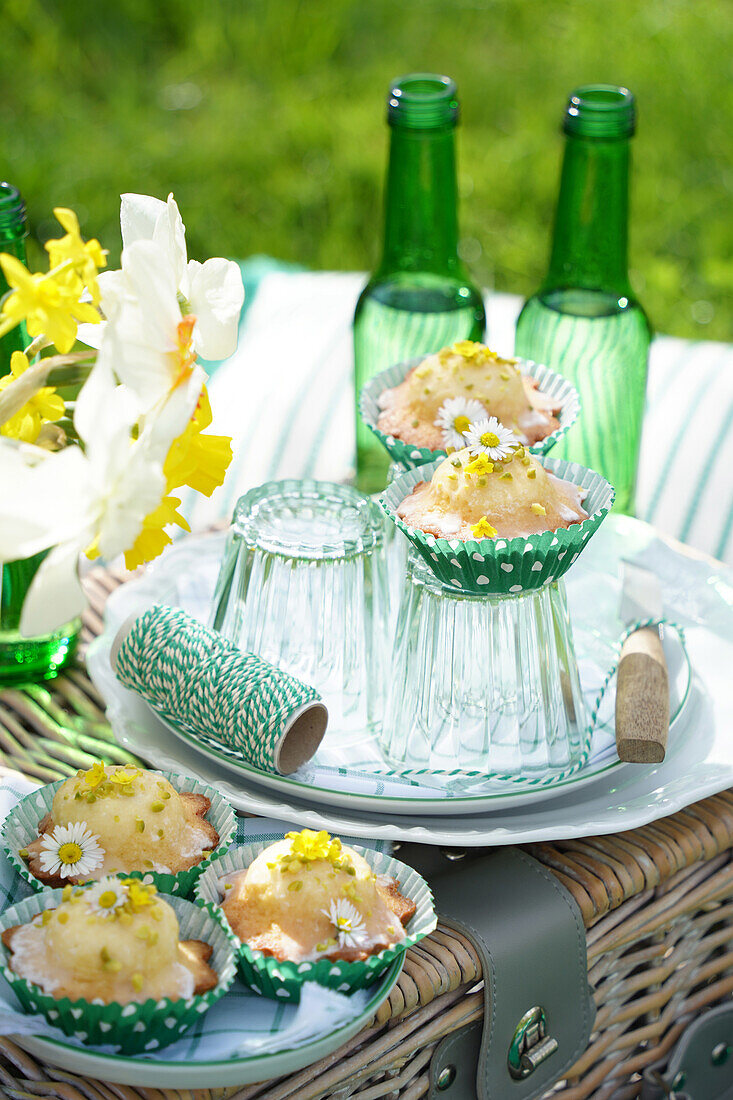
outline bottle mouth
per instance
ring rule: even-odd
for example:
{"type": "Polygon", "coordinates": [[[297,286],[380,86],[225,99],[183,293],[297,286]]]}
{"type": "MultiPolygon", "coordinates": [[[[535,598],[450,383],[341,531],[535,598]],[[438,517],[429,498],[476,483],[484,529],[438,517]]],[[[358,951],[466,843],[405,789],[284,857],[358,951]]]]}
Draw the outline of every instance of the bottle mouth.
{"type": "Polygon", "coordinates": [[[598,84],[582,86],[570,94],[564,117],[563,128],[565,133],[585,137],[606,138],[610,139],[630,137],[635,132],[636,114],[635,99],[632,93],[624,87],[598,84]]]}
{"type": "Polygon", "coordinates": [[[3,181],[0,185],[0,233],[17,238],[25,237],[27,233],[25,204],[19,190],[11,184],[3,181]]]}
{"type": "Polygon", "coordinates": [[[387,99],[387,116],[389,125],[412,129],[429,129],[444,126],[454,126],[458,121],[459,106],[455,82],[448,76],[425,73],[415,73],[398,78],[392,82],[387,99]]]}

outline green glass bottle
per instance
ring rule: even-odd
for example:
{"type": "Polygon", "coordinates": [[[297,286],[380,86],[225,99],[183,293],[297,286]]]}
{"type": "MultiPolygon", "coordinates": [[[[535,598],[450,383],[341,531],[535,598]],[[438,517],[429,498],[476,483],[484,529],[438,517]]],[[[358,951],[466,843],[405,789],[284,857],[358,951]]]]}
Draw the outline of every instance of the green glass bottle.
{"type": "Polygon", "coordinates": [[[635,130],[635,99],[627,89],[601,85],[580,87],[569,98],[563,125],[566,141],[549,270],[540,290],[526,301],[517,323],[515,354],[546,364],[570,379],[580,392],[581,412],[577,422],[552,451],[551,455],[577,461],[602,473],[616,488],[615,510],[632,514],[642,422],[651,331],[645,312],[634,296],[629,282],[627,256],[630,140],[635,130]]]}
{"type": "Polygon", "coordinates": [[[363,384],[373,375],[397,362],[432,352],[461,339],[482,340],[485,327],[485,314],[482,296],[459,258],[455,150],[455,130],[459,116],[455,83],[447,77],[428,74],[413,74],[396,80],[389,91],[387,118],[390,129],[390,149],[386,191],[384,244],[381,261],[359,297],[354,318],[357,460],[357,485],[365,492],[375,492],[385,487],[390,458],[378,440],[360,420],[357,401],[363,384]]]}
{"type": "MultiPolygon", "coordinates": [[[[0,686],[53,677],[73,654],[81,624],[78,619],[61,626],[55,631],[41,637],[25,637],[20,632],[23,604],[30,585],[48,551],[44,551],[27,559],[0,564],[0,686]]],[[[7,183],[0,183],[0,252],[10,253],[26,263],[25,241],[27,226],[24,203],[18,189],[7,183]]],[[[20,325],[0,339],[0,377],[9,374],[12,352],[27,347],[28,339],[24,324],[20,325]]],[[[0,295],[9,290],[0,269],[0,295]]]]}

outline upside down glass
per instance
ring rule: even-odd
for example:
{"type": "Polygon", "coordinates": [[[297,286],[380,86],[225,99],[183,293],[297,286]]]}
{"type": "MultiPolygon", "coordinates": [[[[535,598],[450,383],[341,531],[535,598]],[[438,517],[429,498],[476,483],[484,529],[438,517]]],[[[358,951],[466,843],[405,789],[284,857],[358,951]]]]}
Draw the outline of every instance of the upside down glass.
{"type": "Polygon", "coordinates": [[[580,761],[590,744],[589,720],[580,687],[563,584],[561,580],[534,591],[508,596],[476,595],[458,591],[440,581],[421,558],[410,551],[393,655],[393,672],[382,735],[383,752],[395,766],[435,770],[468,770],[490,775],[519,775],[570,767],[580,761]]]}
{"type": "Polygon", "coordinates": [[[387,644],[388,584],[384,545],[384,522],[376,504],[351,487],[326,482],[296,481],[270,482],[244,495],[237,505],[214,597],[211,625],[242,650],[256,653],[319,690],[329,711],[329,733],[361,734],[380,721],[384,703],[387,644]]]}

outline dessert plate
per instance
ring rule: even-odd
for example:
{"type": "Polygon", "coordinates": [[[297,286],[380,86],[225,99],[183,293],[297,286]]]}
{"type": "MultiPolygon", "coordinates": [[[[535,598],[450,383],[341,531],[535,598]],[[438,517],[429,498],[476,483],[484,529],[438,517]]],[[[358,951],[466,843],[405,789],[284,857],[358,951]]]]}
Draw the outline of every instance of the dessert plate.
{"type": "MultiPolygon", "coordinates": [[[[222,534],[179,541],[142,579],[120,586],[107,602],[104,633],[91,646],[87,658],[89,673],[108,704],[108,714],[119,740],[144,758],[149,754],[151,740],[161,741],[162,727],[200,757],[200,768],[213,767],[233,784],[271,788],[287,800],[304,799],[349,810],[411,814],[465,814],[529,804],[533,800],[555,797],[605,776],[613,778],[627,767],[616,757],[613,724],[615,685],[611,682],[599,709],[589,762],[567,778],[521,776],[508,782],[465,772],[396,772],[384,761],[374,732],[325,739],[314,760],[291,776],[278,776],[255,769],[219,739],[197,737],[157,716],[145,702],[119,684],[110,667],[109,654],[115,631],[126,618],[157,602],[180,606],[206,621],[225,538],[222,534]]],[[[674,559],[687,560],[669,549],[646,524],[612,516],[568,577],[567,592],[582,680],[590,710],[594,708],[604,682],[613,667],[623,626],[617,615],[619,596],[619,563],[621,556],[640,556],[648,567],[656,568],[653,550],[670,552],[674,559]]],[[[667,631],[664,639],[670,673],[672,726],[667,757],[673,757],[681,749],[680,722],[691,683],[690,664],[675,632],[667,631]]]]}
{"type": "MultiPolygon", "coordinates": [[[[418,821],[394,803],[374,803],[371,812],[342,810],[324,804],[321,794],[303,787],[300,795],[282,797],[254,780],[211,761],[175,736],[138,697],[128,692],[117,695],[102,637],[88,658],[90,675],[108,700],[110,719],[120,742],[160,766],[185,773],[217,786],[238,809],[359,837],[465,846],[529,842],[602,834],[640,826],[733,785],[733,741],[728,734],[733,707],[733,571],[661,537],[650,526],[630,518],[611,516],[586,555],[602,576],[576,574],[581,584],[573,599],[600,611],[618,602],[616,570],[619,554],[640,559],[660,576],[667,613],[684,627],[688,651],[695,674],[689,696],[675,730],[673,750],[662,764],[608,769],[583,787],[571,786],[549,802],[524,801],[516,807],[496,801],[483,814],[474,806],[469,814],[441,816],[422,810],[418,821]]],[[[211,588],[201,571],[186,574],[182,594],[191,599],[211,588]]],[[[126,603],[124,614],[145,608],[151,599],[136,583],[118,590],[132,589],[138,607],[126,603]]],[[[206,540],[195,540],[200,550],[206,540]]]]}
{"type": "MultiPolygon", "coordinates": [[[[216,1040],[202,1041],[197,1027],[190,1036],[175,1044],[177,1059],[166,1055],[171,1048],[164,1049],[159,1056],[124,1056],[88,1049],[69,1041],[27,1035],[14,1037],[15,1042],[33,1056],[74,1074],[124,1085],[163,1089],[205,1089],[244,1085],[290,1074],[313,1064],[339,1048],[368,1024],[397,981],[404,962],[404,955],[395,961],[386,974],[367,991],[362,1010],[346,1024],[292,1048],[243,1056],[212,1057],[212,1050],[216,1048],[216,1040]]],[[[247,1002],[254,1002],[262,1009],[264,999],[238,983],[218,1004],[224,1022],[233,1009],[240,1020],[247,1002]]],[[[277,1043],[277,1034],[291,1024],[296,1008],[270,1002],[263,1007],[276,1010],[267,1014],[274,1018],[267,1034],[277,1043]]]]}

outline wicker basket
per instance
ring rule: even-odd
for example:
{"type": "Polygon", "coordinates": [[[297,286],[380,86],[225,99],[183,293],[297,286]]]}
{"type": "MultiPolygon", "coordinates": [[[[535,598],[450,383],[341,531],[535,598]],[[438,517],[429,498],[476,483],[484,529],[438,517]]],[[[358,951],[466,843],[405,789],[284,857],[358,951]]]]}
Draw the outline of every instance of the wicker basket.
{"type": "MultiPolygon", "coordinates": [[[[729,998],[733,990],[733,790],[707,799],[655,824],[610,836],[527,846],[527,851],[551,870],[576,898],[587,929],[589,980],[595,992],[597,1015],[590,1045],[568,1075],[547,1094],[570,1100],[621,1100],[639,1095],[641,1070],[666,1056],[690,1020],[706,1008],[729,998]]],[[[466,938],[440,927],[409,952],[402,975],[370,1027],[325,1060],[287,1078],[239,1088],[196,1091],[197,1100],[276,1100],[417,1099],[427,1094],[431,1056],[442,1038],[483,1014],[480,960],[466,938]]],[[[98,696],[79,665],[49,685],[0,692],[0,763],[46,783],[101,756],[116,761],[128,756],[113,743],[98,696]]],[[[0,1091],[7,1097],[54,1096],[66,1100],[161,1099],[162,1092],[81,1079],[36,1061],[9,1040],[0,1038],[0,1091]]],[[[125,575],[94,570],[86,580],[92,604],[86,620],[84,641],[100,631],[103,601],[125,575]]],[[[166,1093],[171,1100],[186,1100],[192,1093],[166,1093]]]]}

